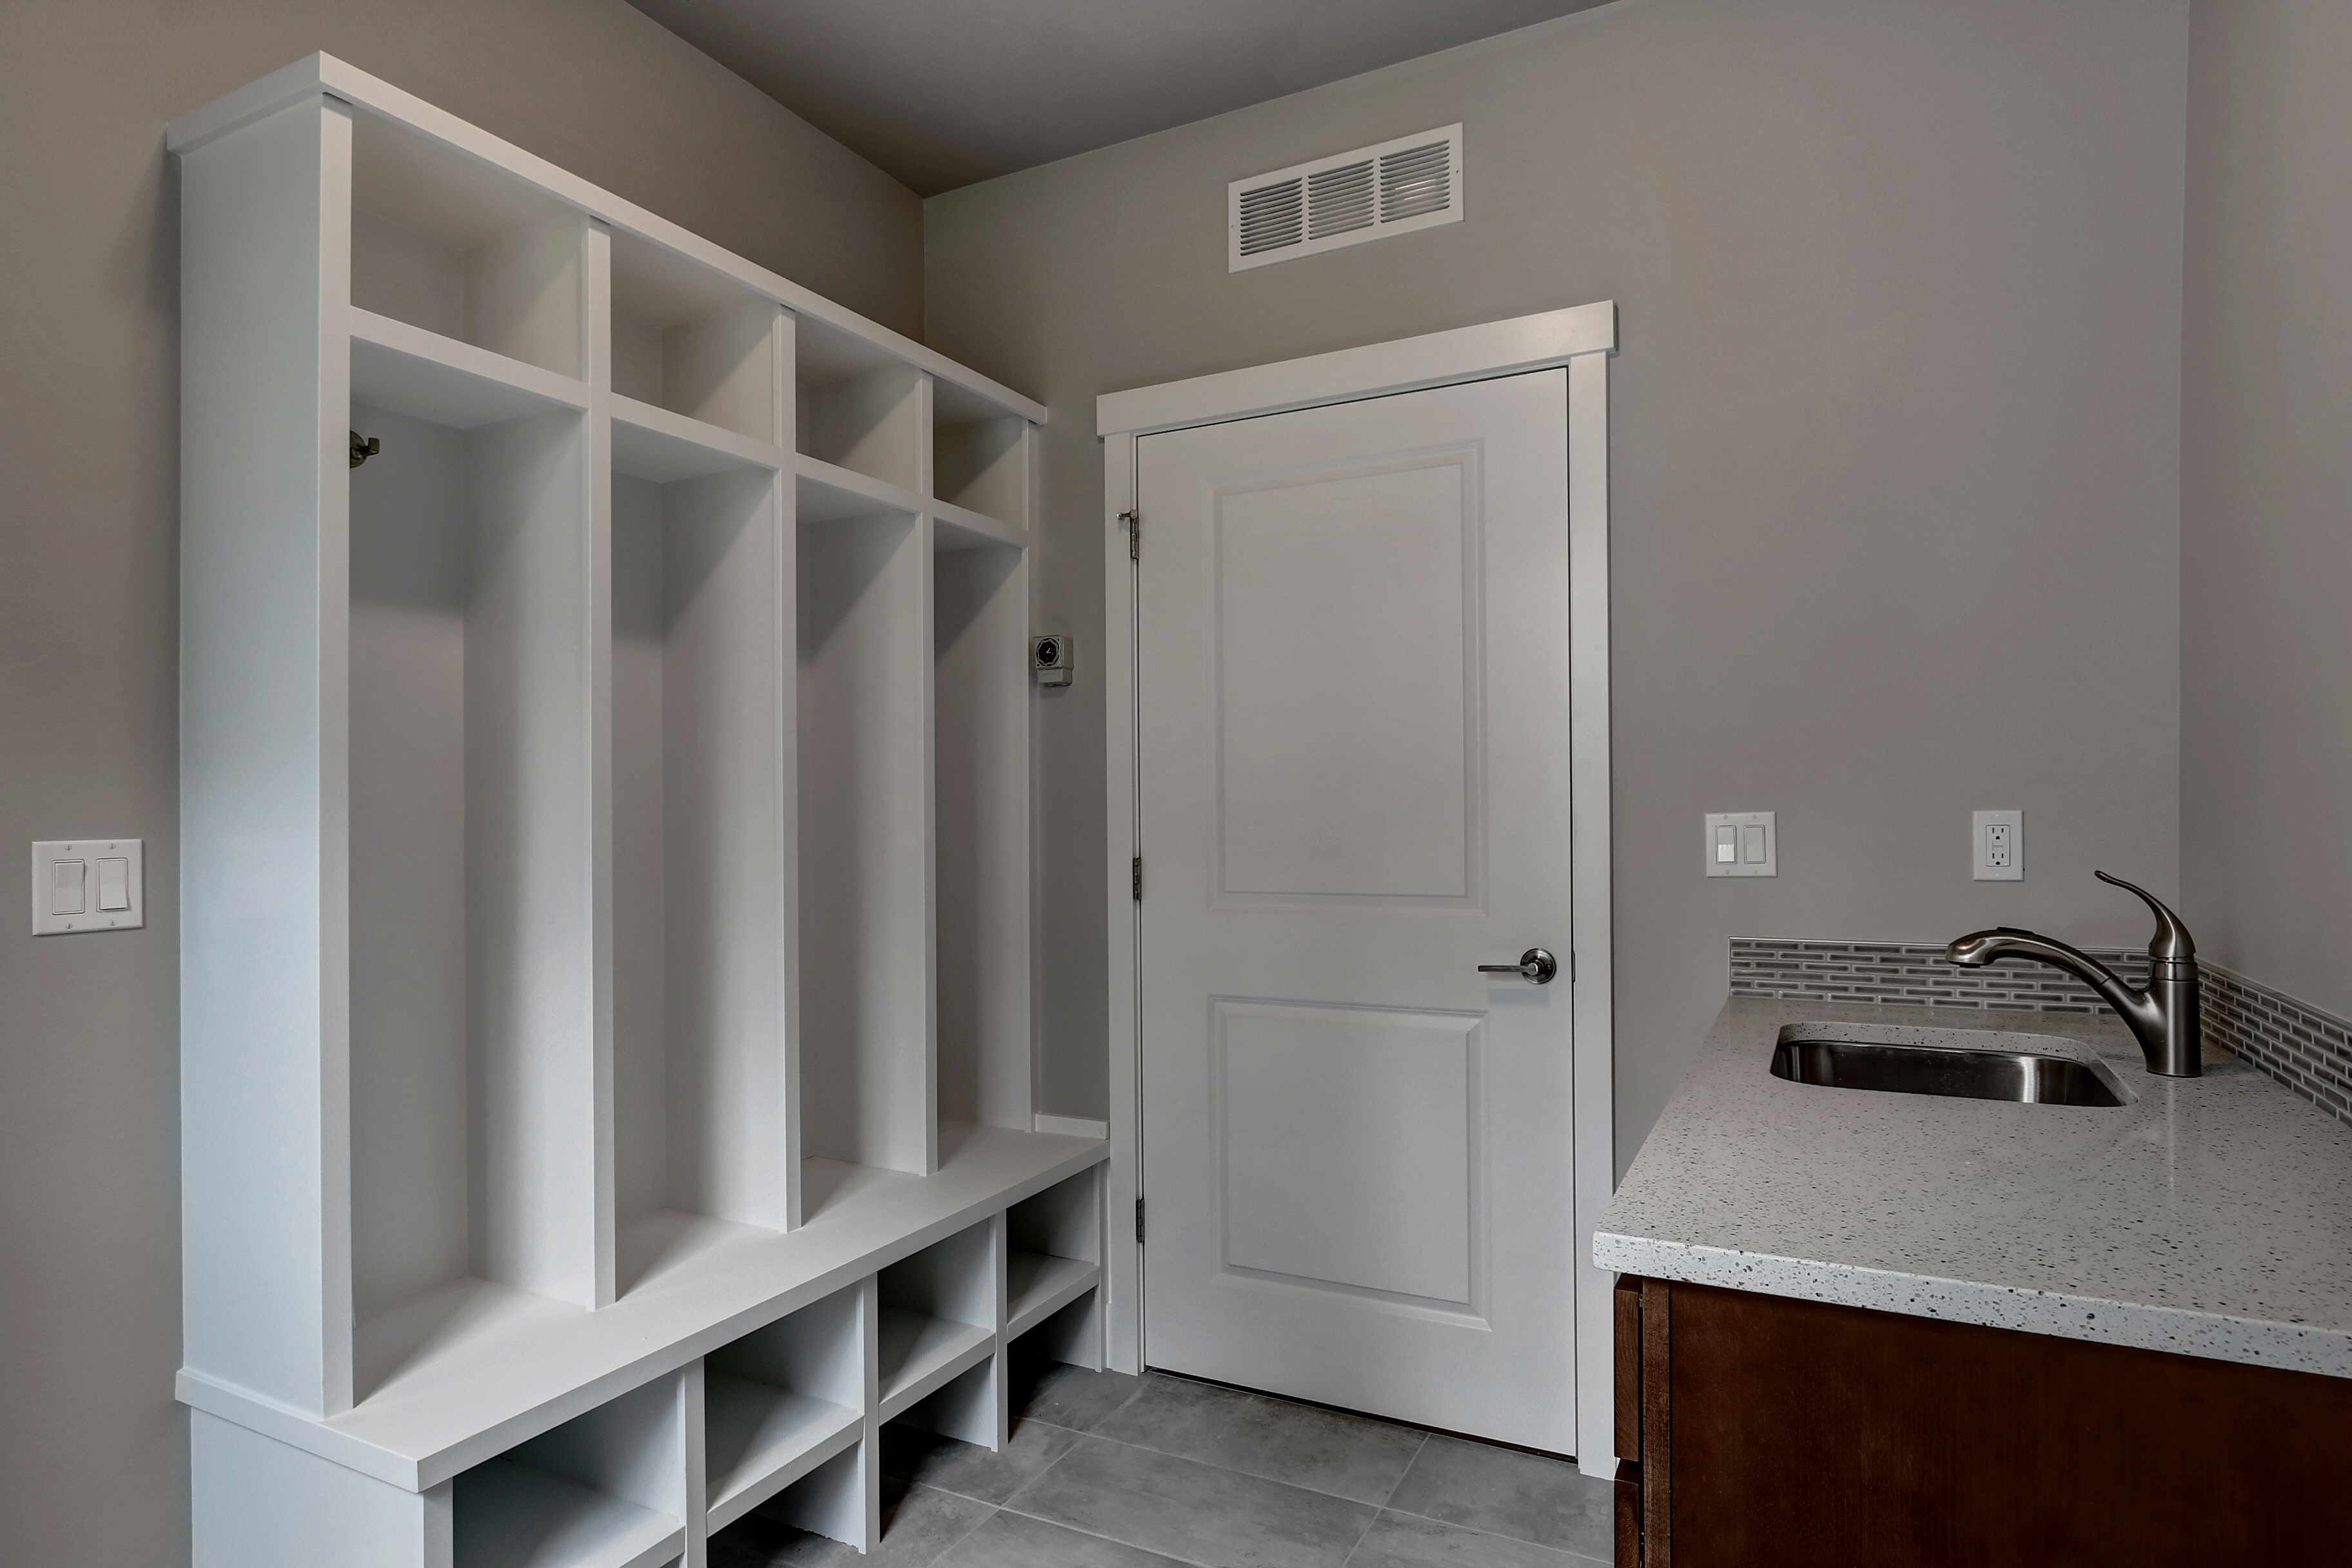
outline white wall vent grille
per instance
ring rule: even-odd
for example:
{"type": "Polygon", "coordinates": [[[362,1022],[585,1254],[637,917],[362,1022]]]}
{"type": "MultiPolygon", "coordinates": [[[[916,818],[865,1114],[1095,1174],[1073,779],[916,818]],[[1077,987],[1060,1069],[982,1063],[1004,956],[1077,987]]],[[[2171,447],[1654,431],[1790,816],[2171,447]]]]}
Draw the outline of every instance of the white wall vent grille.
{"type": "Polygon", "coordinates": [[[1463,218],[1462,125],[1456,124],[1230,183],[1229,189],[1229,270],[1237,271],[1463,218]]]}

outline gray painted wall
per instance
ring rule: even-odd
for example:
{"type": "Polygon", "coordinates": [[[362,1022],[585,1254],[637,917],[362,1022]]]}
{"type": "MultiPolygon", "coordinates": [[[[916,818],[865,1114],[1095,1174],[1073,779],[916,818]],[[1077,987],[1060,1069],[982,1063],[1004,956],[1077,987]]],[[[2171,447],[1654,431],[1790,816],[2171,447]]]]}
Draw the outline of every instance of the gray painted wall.
{"type": "MultiPolygon", "coordinates": [[[[932,198],[927,204],[927,331],[937,347],[1052,404],[1039,623],[1101,647],[1101,534],[1097,393],[1610,297],[1621,304],[1622,353],[1612,372],[1619,1157],[1629,1160],[1725,994],[1728,936],[1943,939],[1987,923],[2030,925],[2096,944],[2145,940],[2138,906],[2090,879],[2095,864],[2171,893],[2178,879],[2178,465],[2186,0],[1625,0],[1560,22],[932,198]],[[1237,275],[1225,272],[1222,203],[1228,180],[1458,120],[1467,124],[1465,223],[1237,275]],[[1777,880],[1705,880],[1699,873],[1703,811],[1777,809],[1782,837],[1777,880]],[[2013,805],[2027,812],[2028,879],[1980,885],[1968,876],[1969,811],[2013,805]]],[[[1042,706],[1045,1108],[1104,1114],[1102,689],[1083,670],[1075,689],[1042,706]]]]}
{"type": "Polygon", "coordinates": [[[2352,375],[2352,8],[2336,0],[2197,0],[2191,34],[2183,441],[2183,871],[2189,917],[2207,955],[2341,1016],[2352,1014],[2352,444],[2346,428],[2346,387],[2352,375]]]}
{"type": "Polygon", "coordinates": [[[780,271],[903,329],[919,321],[919,202],[910,194],[616,0],[15,0],[0,6],[0,1563],[164,1565],[186,1561],[184,1420],[170,1392],[179,1355],[173,837],[175,760],[176,226],[162,131],[166,120],[322,47],[780,271]],[[32,940],[26,916],[26,842],[100,833],[145,837],[152,920],[142,932],[32,940]]]}

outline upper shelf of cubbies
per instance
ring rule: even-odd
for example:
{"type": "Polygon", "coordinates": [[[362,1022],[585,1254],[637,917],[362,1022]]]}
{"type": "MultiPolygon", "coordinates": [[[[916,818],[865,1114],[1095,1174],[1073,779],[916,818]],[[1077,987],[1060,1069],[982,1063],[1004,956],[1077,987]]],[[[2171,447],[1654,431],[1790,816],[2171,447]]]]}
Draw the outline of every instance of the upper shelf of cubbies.
{"type": "Polygon", "coordinates": [[[958,422],[1015,416],[1042,426],[1046,408],[906,337],[746,260],[323,52],[309,57],[170,124],[166,144],[182,153],[321,92],[352,107],[355,206],[439,244],[462,250],[572,212],[601,221],[614,232],[614,307],[656,327],[758,298],[782,306],[799,321],[805,367],[828,374],[833,365],[900,363],[932,376],[938,405],[958,422]]]}

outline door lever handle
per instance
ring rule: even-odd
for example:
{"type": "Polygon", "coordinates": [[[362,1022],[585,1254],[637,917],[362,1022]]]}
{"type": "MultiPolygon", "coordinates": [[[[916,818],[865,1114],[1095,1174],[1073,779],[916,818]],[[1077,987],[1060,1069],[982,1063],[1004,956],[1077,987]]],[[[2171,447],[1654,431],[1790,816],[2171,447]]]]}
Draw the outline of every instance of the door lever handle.
{"type": "Polygon", "coordinates": [[[1517,974],[1535,984],[1548,984],[1557,976],[1558,965],[1554,954],[1544,949],[1537,947],[1526,951],[1518,963],[1507,964],[1484,964],[1476,966],[1479,973],[1517,974]]]}

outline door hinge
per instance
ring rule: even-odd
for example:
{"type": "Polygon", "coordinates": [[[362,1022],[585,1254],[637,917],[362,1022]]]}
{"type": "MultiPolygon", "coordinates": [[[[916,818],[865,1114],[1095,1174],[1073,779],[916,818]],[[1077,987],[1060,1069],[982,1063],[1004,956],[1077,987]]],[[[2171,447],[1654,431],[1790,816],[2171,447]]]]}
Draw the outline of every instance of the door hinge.
{"type": "Polygon", "coordinates": [[[1129,531],[1129,555],[1130,561],[1139,561],[1139,543],[1140,523],[1139,510],[1129,510],[1118,514],[1129,531]]]}
{"type": "Polygon", "coordinates": [[[1138,1245],[1142,1245],[1145,1240],[1145,1205],[1143,1197],[1138,1196],[1135,1207],[1135,1238],[1138,1245]]]}
{"type": "Polygon", "coordinates": [[[1133,900],[1139,902],[1142,896],[1143,879],[1143,864],[1141,857],[1138,856],[1131,860],[1131,895],[1133,900]]]}

